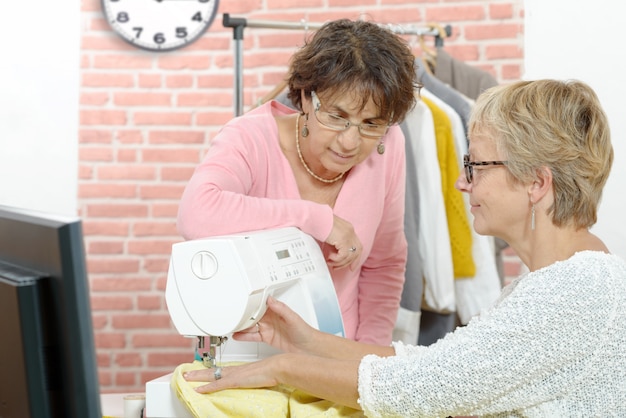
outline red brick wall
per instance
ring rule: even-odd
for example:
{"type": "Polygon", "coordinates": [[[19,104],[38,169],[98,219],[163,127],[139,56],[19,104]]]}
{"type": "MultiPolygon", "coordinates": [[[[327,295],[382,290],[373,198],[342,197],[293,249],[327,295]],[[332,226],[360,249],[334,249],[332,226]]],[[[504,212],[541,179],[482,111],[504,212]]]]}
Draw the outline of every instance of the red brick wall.
{"type": "MultiPolygon", "coordinates": [[[[222,13],[253,19],[299,22],[303,19],[317,23],[340,17],[358,18],[366,12],[366,19],[384,23],[420,25],[430,22],[452,25],[453,35],[445,41],[445,48],[452,56],[491,72],[501,83],[521,78],[523,58],[523,0],[482,1],[462,0],[431,0],[408,2],[404,0],[328,0],[328,6],[320,7],[317,0],[288,1],[284,0],[222,0],[218,14],[208,33],[187,48],[169,53],[149,53],[131,47],[116,36],[103,19],[99,0],[82,0],[82,23],[79,170],[79,211],[83,219],[92,297],[92,304],[101,388],[104,392],[142,391],[146,381],[169,372],[177,365],[191,360],[192,341],[179,336],[171,324],[164,300],[164,291],[171,244],[181,240],[174,227],[178,200],[187,181],[215,133],[234,114],[234,53],[232,29],[222,27],[222,13]]],[[[244,32],[244,110],[248,109],[275,86],[285,74],[287,62],[294,49],[302,43],[304,31],[248,28],[244,32]]],[[[507,254],[507,272],[513,276],[520,267],[513,254],[507,254]]],[[[420,55],[417,39],[409,35],[408,40],[420,55]]],[[[207,294],[207,304],[215,296],[207,294]]]]}

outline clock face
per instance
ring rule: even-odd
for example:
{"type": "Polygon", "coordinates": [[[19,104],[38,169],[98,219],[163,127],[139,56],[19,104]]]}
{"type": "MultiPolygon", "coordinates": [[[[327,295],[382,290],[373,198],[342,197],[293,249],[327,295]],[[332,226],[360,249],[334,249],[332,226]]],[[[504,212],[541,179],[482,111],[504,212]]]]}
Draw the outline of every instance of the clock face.
{"type": "Polygon", "coordinates": [[[107,20],[115,32],[119,34],[124,40],[137,47],[152,51],[166,51],[181,48],[189,44],[201,36],[211,24],[217,11],[219,0],[101,0],[104,13],[107,20]]]}

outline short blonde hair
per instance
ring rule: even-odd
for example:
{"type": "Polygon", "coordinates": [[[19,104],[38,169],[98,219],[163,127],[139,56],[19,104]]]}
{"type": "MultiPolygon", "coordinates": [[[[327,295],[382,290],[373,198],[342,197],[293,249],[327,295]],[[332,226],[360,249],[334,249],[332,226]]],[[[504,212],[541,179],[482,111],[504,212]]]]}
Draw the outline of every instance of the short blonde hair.
{"type": "Polygon", "coordinates": [[[553,224],[557,226],[573,225],[578,228],[589,228],[597,222],[597,211],[603,188],[609,175],[613,160],[613,151],[608,120],[594,91],[585,83],[578,81],[536,80],[495,87],[486,91],[478,98],[469,121],[469,137],[479,132],[493,133],[498,148],[508,162],[507,168],[514,181],[523,182],[532,181],[541,167],[548,167],[553,172],[554,203],[550,209],[553,224]]]}

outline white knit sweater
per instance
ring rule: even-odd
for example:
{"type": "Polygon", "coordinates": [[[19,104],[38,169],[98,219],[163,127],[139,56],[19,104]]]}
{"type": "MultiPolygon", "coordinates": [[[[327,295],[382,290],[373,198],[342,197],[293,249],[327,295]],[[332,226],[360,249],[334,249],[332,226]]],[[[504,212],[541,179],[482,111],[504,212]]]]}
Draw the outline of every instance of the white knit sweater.
{"type": "Polygon", "coordinates": [[[397,356],[385,358],[369,355],[360,363],[358,386],[361,405],[368,417],[443,417],[459,415],[471,415],[509,417],[626,417],[626,262],[618,256],[585,250],[566,260],[522,276],[505,288],[495,306],[473,319],[468,324],[428,347],[417,347],[394,343],[397,356]]]}

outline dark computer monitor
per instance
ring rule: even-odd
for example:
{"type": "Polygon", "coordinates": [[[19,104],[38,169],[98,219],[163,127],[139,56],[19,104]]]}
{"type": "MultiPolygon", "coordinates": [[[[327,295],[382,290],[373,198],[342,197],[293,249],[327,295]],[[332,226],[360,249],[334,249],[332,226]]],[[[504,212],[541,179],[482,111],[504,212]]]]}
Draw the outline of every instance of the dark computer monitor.
{"type": "Polygon", "coordinates": [[[18,418],[33,417],[102,418],[95,351],[82,230],[81,219],[9,207],[0,205],[0,418],[18,418]]]}

